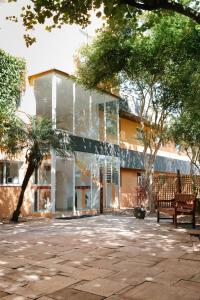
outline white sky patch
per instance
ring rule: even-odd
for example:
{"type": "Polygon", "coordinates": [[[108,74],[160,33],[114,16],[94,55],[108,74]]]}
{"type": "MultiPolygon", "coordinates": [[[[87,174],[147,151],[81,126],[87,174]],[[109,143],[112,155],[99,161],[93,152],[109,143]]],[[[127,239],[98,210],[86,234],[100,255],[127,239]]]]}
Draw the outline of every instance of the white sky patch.
{"type": "Polygon", "coordinates": [[[4,50],[12,55],[25,58],[29,75],[44,71],[52,68],[56,68],[71,74],[74,73],[74,56],[76,52],[82,45],[87,43],[89,39],[88,37],[95,35],[95,29],[101,26],[102,21],[96,18],[94,13],[92,16],[92,24],[86,29],[82,30],[80,26],[74,25],[66,25],[59,29],[54,30],[50,33],[45,30],[43,25],[37,25],[34,31],[29,33],[32,34],[37,38],[37,42],[27,49],[23,36],[25,33],[21,20],[17,23],[6,20],[6,16],[19,16],[21,11],[21,7],[30,1],[22,0],[11,3],[6,3],[6,0],[0,0],[0,7],[1,11],[0,18],[0,48],[4,50]]]}

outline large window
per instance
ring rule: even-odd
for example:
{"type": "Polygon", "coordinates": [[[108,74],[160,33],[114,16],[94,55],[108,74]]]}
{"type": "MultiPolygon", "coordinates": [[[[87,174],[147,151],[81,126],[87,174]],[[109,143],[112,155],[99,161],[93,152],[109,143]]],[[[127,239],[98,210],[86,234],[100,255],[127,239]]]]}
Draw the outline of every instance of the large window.
{"type": "Polygon", "coordinates": [[[22,164],[21,162],[0,162],[0,184],[15,185],[15,184],[17,185],[21,183],[20,177],[21,179],[20,172],[22,164]]]}

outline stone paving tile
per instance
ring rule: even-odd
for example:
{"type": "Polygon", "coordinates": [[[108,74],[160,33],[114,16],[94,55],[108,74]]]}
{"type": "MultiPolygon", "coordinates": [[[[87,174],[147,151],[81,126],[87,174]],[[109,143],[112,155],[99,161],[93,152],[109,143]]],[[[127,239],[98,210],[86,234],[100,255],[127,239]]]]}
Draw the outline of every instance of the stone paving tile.
{"type": "Polygon", "coordinates": [[[114,271],[119,269],[116,266],[116,264],[121,262],[121,259],[116,258],[108,256],[106,258],[100,259],[96,259],[95,261],[87,263],[88,266],[93,267],[101,268],[106,269],[112,270],[114,271]]]}
{"type": "Polygon", "coordinates": [[[113,295],[111,296],[105,299],[110,300],[124,300],[125,298],[118,295],[113,295]]]}
{"type": "Polygon", "coordinates": [[[128,286],[127,284],[118,282],[112,280],[106,279],[97,279],[88,282],[84,284],[78,285],[77,284],[76,289],[83,291],[84,291],[107,297],[123,289],[128,286]]]}
{"type": "Polygon", "coordinates": [[[182,288],[164,285],[160,285],[158,284],[146,282],[120,295],[126,299],[137,300],[189,300],[199,300],[199,296],[197,297],[196,295],[192,295],[188,292],[189,293],[185,293],[182,288]]]}
{"type": "Polygon", "coordinates": [[[145,281],[154,281],[156,276],[157,275],[161,273],[161,271],[160,269],[155,267],[153,268],[141,266],[138,265],[131,269],[125,270],[127,269],[124,269],[117,273],[113,275],[106,277],[109,279],[120,282],[128,284],[135,286],[144,282],[145,281]]]}
{"type": "Polygon", "coordinates": [[[27,286],[29,288],[32,290],[41,293],[39,292],[46,294],[53,293],[53,292],[63,288],[71,285],[78,281],[80,280],[78,280],[73,278],[62,276],[56,275],[58,276],[53,276],[51,279],[47,280],[43,280],[32,283],[27,286]]]}
{"type": "Polygon", "coordinates": [[[11,268],[7,268],[0,265],[0,278],[11,272],[11,268]]]}
{"type": "Polygon", "coordinates": [[[191,282],[192,281],[200,282],[200,272],[198,272],[198,273],[190,278],[191,282]]]}
{"type": "Polygon", "coordinates": [[[196,261],[194,260],[200,261],[200,252],[195,253],[197,252],[190,254],[186,254],[181,257],[181,259],[189,260],[196,261]]]}
{"type": "Polygon", "coordinates": [[[0,278],[0,290],[10,293],[8,292],[11,292],[17,288],[17,287],[25,285],[23,283],[14,281],[14,280],[9,279],[4,277],[5,278],[0,278]]]}
{"type": "Polygon", "coordinates": [[[41,296],[43,297],[38,298],[38,300],[51,300],[53,299],[46,296],[41,296]]]}
{"type": "Polygon", "coordinates": [[[114,273],[113,272],[113,271],[100,268],[93,268],[91,267],[86,270],[80,270],[75,273],[73,273],[73,277],[78,279],[87,280],[93,280],[99,278],[104,278],[114,273]]]}
{"type": "Polygon", "coordinates": [[[174,286],[183,289],[183,291],[185,291],[188,295],[188,292],[191,298],[194,297],[194,299],[200,299],[200,282],[194,282],[183,280],[181,280],[174,285],[174,286]]]}
{"type": "MultiPolygon", "coordinates": [[[[21,296],[33,299],[37,299],[39,297],[43,296],[44,294],[43,292],[35,291],[30,288],[26,286],[24,287],[17,287],[13,290],[13,294],[14,293],[21,296]]],[[[3,298],[2,300],[4,300],[3,298]]]]}
{"type": "Polygon", "coordinates": [[[49,297],[54,299],[57,300],[93,300],[98,300],[105,299],[104,297],[90,293],[70,288],[65,288],[53,293],[48,295],[49,297]]]}
{"type": "Polygon", "coordinates": [[[4,300],[28,300],[28,298],[21,296],[13,294],[11,295],[9,295],[0,299],[4,300]]]}
{"type": "Polygon", "coordinates": [[[0,298],[4,297],[8,295],[9,295],[9,294],[2,291],[0,291],[0,298]]]}

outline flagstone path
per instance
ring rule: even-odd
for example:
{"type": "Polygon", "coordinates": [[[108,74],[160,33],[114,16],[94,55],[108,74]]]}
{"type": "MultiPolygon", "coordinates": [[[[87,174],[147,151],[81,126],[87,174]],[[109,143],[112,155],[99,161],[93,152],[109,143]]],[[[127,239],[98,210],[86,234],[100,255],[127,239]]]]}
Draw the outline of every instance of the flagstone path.
{"type": "Polygon", "coordinates": [[[131,216],[103,215],[89,218],[66,220],[31,220],[17,224],[0,224],[0,300],[28,300],[32,299],[47,300],[99,300],[103,299],[116,300],[187,300],[200,300],[200,238],[189,235],[184,228],[175,229],[173,225],[165,223],[157,224],[155,218],[148,217],[143,220],[138,220],[131,216]]]}

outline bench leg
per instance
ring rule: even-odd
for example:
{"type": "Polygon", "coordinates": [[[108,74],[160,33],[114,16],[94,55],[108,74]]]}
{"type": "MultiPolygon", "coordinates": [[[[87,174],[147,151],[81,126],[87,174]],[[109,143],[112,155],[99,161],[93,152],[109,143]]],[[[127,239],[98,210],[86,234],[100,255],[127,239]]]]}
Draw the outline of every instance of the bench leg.
{"type": "Polygon", "coordinates": [[[195,214],[193,214],[192,217],[192,227],[195,228],[195,214]]]}
{"type": "Polygon", "coordinates": [[[161,212],[157,211],[157,223],[159,223],[160,217],[160,213],[161,212]]]}
{"type": "Polygon", "coordinates": [[[176,228],[177,226],[177,216],[176,211],[173,217],[174,217],[174,224],[176,228]]]}

